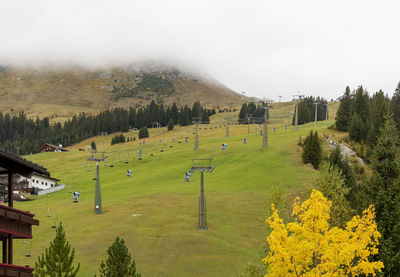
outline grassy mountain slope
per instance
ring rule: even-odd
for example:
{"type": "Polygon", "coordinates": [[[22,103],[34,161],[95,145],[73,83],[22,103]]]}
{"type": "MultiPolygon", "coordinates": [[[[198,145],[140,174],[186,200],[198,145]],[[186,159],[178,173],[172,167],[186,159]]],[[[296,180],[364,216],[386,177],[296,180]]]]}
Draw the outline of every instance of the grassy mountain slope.
{"type": "Polygon", "coordinates": [[[93,113],[112,107],[125,107],[146,104],[154,100],[158,103],[169,105],[175,102],[180,106],[186,104],[191,105],[199,99],[205,105],[209,107],[238,105],[245,97],[234,92],[216,81],[209,78],[201,77],[174,69],[165,68],[154,70],[148,68],[134,69],[129,67],[91,70],[77,67],[58,69],[11,68],[0,67],[0,112],[16,112],[23,110],[30,116],[47,116],[61,120],[82,111],[93,113]]]}
{"type": "MultiPolygon", "coordinates": [[[[262,137],[255,132],[256,125],[251,125],[251,133],[247,135],[247,125],[234,125],[230,127],[230,137],[226,139],[222,117],[212,117],[213,124],[199,126],[200,150],[193,152],[194,142],[193,126],[179,127],[170,132],[163,128],[150,130],[150,137],[144,146],[137,141],[110,146],[111,135],[93,138],[98,148],[107,152],[108,160],[100,164],[100,172],[103,206],[103,215],[94,215],[95,164],[87,161],[89,152],[77,150],[91,144],[90,139],[73,146],[70,153],[42,153],[25,157],[47,167],[53,175],[64,183],[72,185],[71,191],[79,191],[81,196],[79,205],[72,203],[72,196],[68,189],[38,198],[34,201],[15,204],[17,208],[33,212],[40,221],[40,225],[34,229],[31,259],[23,255],[29,250],[29,246],[15,243],[15,264],[33,265],[38,255],[43,252],[56,233],[50,226],[62,220],[69,241],[76,250],[76,259],[81,262],[80,276],[93,276],[97,271],[101,260],[105,258],[107,249],[117,235],[123,237],[136,260],[138,271],[144,276],[234,276],[244,267],[252,263],[260,263],[263,256],[267,229],[264,223],[268,213],[267,201],[273,188],[278,186],[285,192],[296,192],[306,187],[317,174],[316,170],[301,162],[301,150],[297,144],[299,136],[307,136],[314,123],[299,126],[299,130],[284,129],[281,121],[272,124],[269,130],[277,126],[277,132],[269,131],[269,149],[261,149],[262,137]],[[190,158],[214,158],[215,171],[205,175],[205,186],[207,205],[208,231],[197,231],[197,219],[200,173],[194,173],[190,183],[183,182],[184,174],[192,165],[190,158]],[[137,159],[138,148],[144,153],[142,162],[137,159]],[[133,169],[133,177],[126,177],[126,169],[133,169]],[[226,152],[220,149],[222,143],[229,144],[226,152]],[[183,143],[185,136],[189,136],[189,143],[183,143]],[[243,137],[247,137],[248,144],[242,144],[243,137]]],[[[318,122],[318,128],[321,134],[333,121],[318,122]]],[[[225,116],[237,117],[237,113],[225,113],[225,116]]],[[[137,136],[137,133],[127,133],[126,136],[137,136]]]]}

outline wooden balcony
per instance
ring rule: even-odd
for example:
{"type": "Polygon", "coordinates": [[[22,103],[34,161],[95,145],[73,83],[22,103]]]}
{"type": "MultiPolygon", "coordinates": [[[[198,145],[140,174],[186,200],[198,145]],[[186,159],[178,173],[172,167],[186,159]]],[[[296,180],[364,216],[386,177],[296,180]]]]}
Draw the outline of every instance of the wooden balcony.
{"type": "Polygon", "coordinates": [[[0,263],[0,276],[3,277],[32,277],[33,275],[33,273],[32,273],[34,269],[29,267],[25,267],[13,265],[5,264],[0,263]]]}
{"type": "Polygon", "coordinates": [[[32,225],[39,225],[39,221],[33,218],[34,214],[27,212],[22,211],[17,209],[2,205],[0,205],[0,237],[7,237],[12,234],[13,238],[25,238],[29,239],[32,238],[32,225]]]}
{"type": "Polygon", "coordinates": [[[31,239],[32,237],[32,225],[37,225],[39,224],[38,220],[34,219],[34,214],[13,208],[13,184],[14,174],[17,174],[25,176],[30,176],[35,173],[47,176],[51,176],[50,175],[46,168],[45,168],[20,157],[12,153],[0,149],[0,175],[6,175],[7,183],[7,188],[8,206],[0,205],[0,239],[2,242],[2,262],[0,265],[0,276],[27,277],[33,276],[32,271],[35,269],[27,267],[13,265],[13,240],[22,238],[31,239]]]}

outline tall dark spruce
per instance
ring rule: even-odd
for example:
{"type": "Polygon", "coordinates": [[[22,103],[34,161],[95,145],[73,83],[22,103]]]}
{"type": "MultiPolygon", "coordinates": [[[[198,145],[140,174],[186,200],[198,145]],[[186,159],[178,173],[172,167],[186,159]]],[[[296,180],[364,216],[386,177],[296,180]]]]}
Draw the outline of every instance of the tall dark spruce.
{"type": "Polygon", "coordinates": [[[400,167],[398,158],[396,156],[398,152],[397,141],[398,143],[398,135],[392,115],[388,116],[379,136],[373,154],[373,159],[372,166],[374,173],[368,183],[364,188],[367,195],[365,206],[370,203],[374,204],[376,211],[376,221],[381,235],[378,258],[384,263],[384,276],[399,276],[400,268],[400,197],[400,167]]]}

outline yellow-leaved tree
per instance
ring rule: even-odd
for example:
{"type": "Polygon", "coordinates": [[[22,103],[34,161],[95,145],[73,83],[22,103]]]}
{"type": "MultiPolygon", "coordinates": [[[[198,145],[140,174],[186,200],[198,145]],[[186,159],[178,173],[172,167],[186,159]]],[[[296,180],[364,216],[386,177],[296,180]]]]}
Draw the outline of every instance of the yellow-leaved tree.
{"type": "Polygon", "coordinates": [[[309,199],[300,204],[299,198],[294,199],[293,210],[294,222],[284,224],[283,220],[279,217],[278,212],[272,204],[273,213],[266,221],[272,230],[267,239],[269,246],[268,255],[262,260],[267,266],[267,276],[351,276],[375,276],[383,267],[383,263],[379,261],[369,261],[369,256],[378,254],[378,240],[380,236],[375,221],[375,211],[372,205],[362,213],[362,217],[356,216],[349,221],[343,230],[337,227],[329,228],[329,217],[331,202],[326,199],[320,191],[313,190],[309,199]]]}

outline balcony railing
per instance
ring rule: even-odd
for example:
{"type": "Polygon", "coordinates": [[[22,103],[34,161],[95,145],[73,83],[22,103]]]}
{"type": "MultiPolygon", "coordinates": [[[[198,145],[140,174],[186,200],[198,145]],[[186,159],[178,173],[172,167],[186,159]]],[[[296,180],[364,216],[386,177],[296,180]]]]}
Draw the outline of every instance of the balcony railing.
{"type": "Polygon", "coordinates": [[[6,264],[0,263],[0,276],[9,277],[32,277],[33,275],[33,268],[20,266],[6,264]]]}

